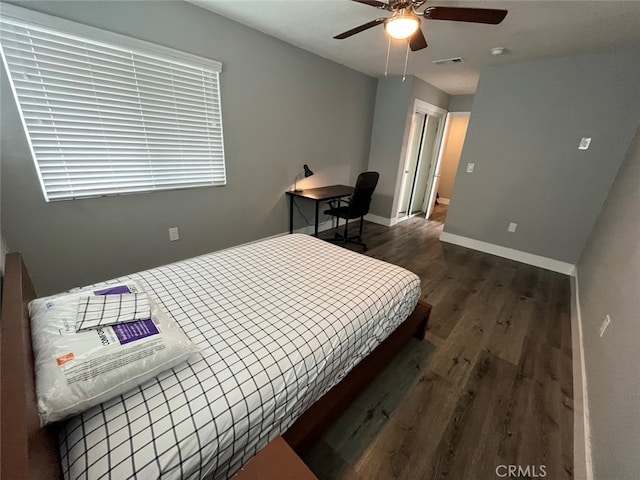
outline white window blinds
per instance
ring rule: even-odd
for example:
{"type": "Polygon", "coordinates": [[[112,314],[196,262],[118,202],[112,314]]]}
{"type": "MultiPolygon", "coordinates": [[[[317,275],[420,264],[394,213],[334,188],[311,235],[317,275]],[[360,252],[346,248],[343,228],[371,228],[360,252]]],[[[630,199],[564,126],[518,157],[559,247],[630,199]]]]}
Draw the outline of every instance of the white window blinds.
{"type": "Polygon", "coordinates": [[[55,26],[78,27],[87,36],[45,25],[42,19],[53,18],[36,14],[38,24],[8,15],[4,5],[0,21],[2,58],[8,72],[47,201],[117,194],[224,184],[226,180],[219,84],[220,63],[54,18],[55,26]]]}

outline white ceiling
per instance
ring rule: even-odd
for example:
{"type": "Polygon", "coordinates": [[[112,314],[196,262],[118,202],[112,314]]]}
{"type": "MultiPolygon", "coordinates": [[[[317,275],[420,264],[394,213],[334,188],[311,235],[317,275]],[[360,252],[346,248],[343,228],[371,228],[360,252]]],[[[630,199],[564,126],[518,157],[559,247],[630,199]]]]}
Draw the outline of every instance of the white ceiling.
{"type": "MultiPolygon", "coordinates": [[[[505,9],[510,11],[504,21],[498,26],[423,19],[422,26],[429,45],[427,49],[409,54],[408,74],[412,74],[452,95],[470,94],[475,92],[480,71],[488,65],[526,61],[542,58],[603,50],[620,45],[637,43],[640,49],[640,0],[614,1],[553,0],[539,1],[521,0],[499,1],[465,0],[431,0],[418,11],[423,11],[426,5],[478,7],[505,9]],[[465,63],[445,66],[432,65],[432,60],[462,56],[465,63]],[[490,49],[497,46],[506,47],[506,53],[499,57],[490,55],[490,49]]],[[[333,36],[374,19],[390,16],[389,12],[347,0],[186,0],[190,2],[326,58],[372,76],[379,77],[384,75],[388,40],[381,25],[344,40],[333,40],[333,36]]],[[[406,51],[406,41],[396,41],[392,44],[389,65],[389,75],[402,74],[406,51]]]]}

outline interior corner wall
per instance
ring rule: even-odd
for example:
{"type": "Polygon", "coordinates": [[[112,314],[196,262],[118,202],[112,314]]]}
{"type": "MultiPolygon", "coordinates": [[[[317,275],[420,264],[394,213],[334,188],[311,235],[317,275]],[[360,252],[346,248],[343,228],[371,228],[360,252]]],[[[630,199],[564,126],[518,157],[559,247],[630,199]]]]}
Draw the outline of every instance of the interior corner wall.
{"type": "MultiPolygon", "coordinates": [[[[8,248],[5,242],[1,227],[2,223],[2,216],[1,193],[1,173],[2,161],[0,156],[0,287],[2,284],[1,280],[4,276],[5,255],[8,253],[8,248]]],[[[0,290],[0,295],[2,294],[1,289],[0,290]]],[[[2,302],[1,297],[0,298],[0,303],[2,302]]]]}
{"type": "Polygon", "coordinates": [[[404,82],[400,76],[395,76],[378,79],[373,125],[371,135],[371,141],[368,170],[379,171],[380,179],[371,203],[370,213],[388,219],[395,218],[398,199],[396,195],[401,180],[400,167],[404,163],[414,104],[414,100],[418,99],[439,107],[447,109],[449,101],[449,95],[427,83],[412,76],[408,76],[404,82]]]}
{"type": "Polygon", "coordinates": [[[628,47],[605,52],[491,67],[484,70],[481,75],[453,193],[454,201],[449,208],[444,232],[572,264],[576,264],[640,120],[640,48],[628,47]],[[593,138],[589,150],[578,150],[581,137],[593,138]],[[473,174],[466,173],[464,167],[469,163],[475,163],[473,174]],[[510,222],[518,223],[515,234],[507,231],[510,222]]]}
{"type": "Polygon", "coordinates": [[[640,336],[640,246],[640,128],[638,128],[635,139],[610,191],[578,263],[577,269],[584,348],[586,379],[589,406],[592,455],[595,478],[629,480],[640,478],[640,457],[637,452],[640,441],[640,378],[637,374],[640,358],[638,343],[640,336]],[[611,323],[601,338],[598,331],[606,315],[610,315],[611,323]]]}
{"type": "MultiPolygon", "coordinates": [[[[285,193],[306,162],[316,174],[300,182],[303,188],[336,183],[353,184],[358,173],[367,167],[376,90],[376,80],[183,1],[148,2],[144,1],[60,1],[22,2],[10,3],[85,24],[221,61],[221,95],[228,185],[221,186],[45,203],[5,71],[1,71],[2,234],[11,248],[22,251],[38,293],[42,295],[84,285],[288,231],[289,209],[285,193]],[[168,228],[178,226],[181,240],[169,243],[168,228]]],[[[305,224],[302,218],[297,217],[296,228],[305,224]]],[[[311,205],[307,217],[313,222],[311,205]]]]}
{"type": "Polygon", "coordinates": [[[391,218],[392,206],[394,200],[397,171],[397,166],[400,161],[401,150],[407,124],[407,113],[412,96],[412,87],[413,77],[409,77],[403,82],[400,77],[388,77],[378,79],[373,123],[371,135],[371,143],[368,170],[377,171],[380,175],[379,181],[373,196],[369,213],[386,218],[391,218]]]}
{"type": "MultiPolygon", "coordinates": [[[[413,93],[413,99],[421,100],[435,106],[446,110],[449,108],[450,98],[449,94],[418,78],[413,77],[412,91],[413,93]]],[[[410,107],[413,108],[413,100],[410,107]]]]}
{"type": "Polygon", "coordinates": [[[450,97],[449,108],[449,112],[471,112],[475,95],[455,95],[450,97]]]}

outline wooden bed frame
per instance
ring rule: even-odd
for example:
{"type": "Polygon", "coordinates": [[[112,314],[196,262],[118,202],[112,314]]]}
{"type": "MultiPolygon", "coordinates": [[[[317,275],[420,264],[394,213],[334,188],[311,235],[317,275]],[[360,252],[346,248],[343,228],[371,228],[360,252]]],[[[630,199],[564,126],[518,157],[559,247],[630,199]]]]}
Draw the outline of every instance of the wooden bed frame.
{"type": "MultiPolygon", "coordinates": [[[[62,477],[55,426],[40,428],[37,409],[29,319],[27,305],[36,295],[20,252],[6,255],[0,335],[0,477],[8,479],[54,479],[62,477]]],[[[299,453],[308,448],[343,411],[348,404],[373,380],[377,374],[403,347],[411,337],[424,338],[431,307],[427,304],[419,302],[416,308],[404,323],[400,326],[368,356],[359,363],[345,378],[322,397],[299,418],[282,436],[299,453]]]]}

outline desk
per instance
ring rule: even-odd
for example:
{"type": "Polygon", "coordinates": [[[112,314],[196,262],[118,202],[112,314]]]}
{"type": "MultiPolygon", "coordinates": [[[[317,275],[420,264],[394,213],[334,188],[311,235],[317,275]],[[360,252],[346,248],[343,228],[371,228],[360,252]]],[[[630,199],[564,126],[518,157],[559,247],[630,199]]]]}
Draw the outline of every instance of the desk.
{"type": "Polygon", "coordinates": [[[323,187],[307,189],[298,192],[288,191],[285,193],[289,196],[290,202],[290,233],[293,233],[293,215],[294,201],[295,197],[305,198],[310,199],[315,201],[315,227],[314,234],[317,238],[318,233],[319,204],[322,202],[348,197],[353,193],[354,188],[349,186],[341,185],[333,185],[323,187]]]}

